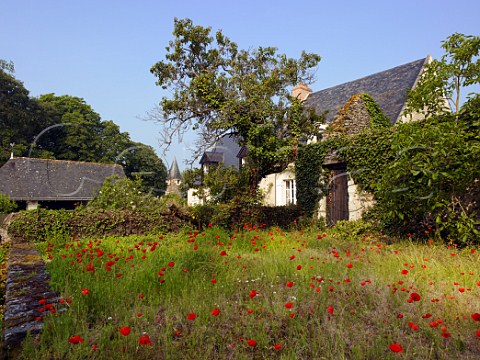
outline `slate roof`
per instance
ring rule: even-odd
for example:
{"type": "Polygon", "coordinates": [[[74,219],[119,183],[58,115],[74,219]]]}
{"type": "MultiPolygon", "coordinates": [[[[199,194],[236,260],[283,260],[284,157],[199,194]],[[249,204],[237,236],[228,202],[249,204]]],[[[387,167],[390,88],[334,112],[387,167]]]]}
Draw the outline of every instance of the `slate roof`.
{"type": "Polygon", "coordinates": [[[395,124],[400,117],[403,110],[407,94],[407,89],[412,89],[421,73],[422,69],[428,58],[424,58],[400,66],[336,86],[319,91],[311,93],[305,101],[306,107],[313,107],[319,115],[327,111],[326,118],[327,122],[330,123],[339,110],[353,95],[361,93],[367,93],[375,100],[392,124],[395,124]]]}
{"type": "Polygon", "coordinates": [[[23,201],[29,200],[34,201],[71,201],[90,200],[97,192],[107,177],[114,175],[121,177],[125,176],[123,168],[119,165],[57,160],[26,158],[15,158],[7,161],[0,169],[0,192],[9,196],[12,200],[23,201]]]}
{"type": "Polygon", "coordinates": [[[205,151],[200,160],[200,164],[209,163],[222,163],[225,167],[229,167],[234,166],[238,168],[239,162],[237,155],[241,149],[240,145],[238,143],[238,136],[229,134],[222,137],[216,144],[207,151],[205,151]]]}
{"type": "Polygon", "coordinates": [[[174,158],[168,174],[168,180],[177,179],[175,180],[180,180],[182,179],[178,164],[176,160],[176,158],[174,158]]]}

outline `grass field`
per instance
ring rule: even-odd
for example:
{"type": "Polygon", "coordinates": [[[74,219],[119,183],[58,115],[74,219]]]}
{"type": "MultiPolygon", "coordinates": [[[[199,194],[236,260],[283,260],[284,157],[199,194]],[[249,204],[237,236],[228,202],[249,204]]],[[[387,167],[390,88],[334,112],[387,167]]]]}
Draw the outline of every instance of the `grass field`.
{"type": "Polygon", "coordinates": [[[25,339],[23,350],[24,359],[397,359],[480,359],[480,252],[470,248],[459,249],[434,242],[416,244],[408,238],[395,240],[371,233],[356,234],[346,228],[325,233],[313,229],[284,232],[278,229],[262,229],[246,225],[240,231],[227,231],[214,227],[200,233],[188,231],[160,236],[97,239],[53,239],[37,246],[49,264],[53,288],[62,294],[59,302],[38,301],[38,321],[44,323],[43,334],[25,339]]]}

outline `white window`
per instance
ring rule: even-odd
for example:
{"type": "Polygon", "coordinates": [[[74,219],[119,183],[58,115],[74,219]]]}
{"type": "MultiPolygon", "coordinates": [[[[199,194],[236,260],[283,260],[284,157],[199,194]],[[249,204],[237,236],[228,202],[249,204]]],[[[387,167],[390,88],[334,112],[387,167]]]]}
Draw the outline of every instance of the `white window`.
{"type": "Polygon", "coordinates": [[[296,184],[295,180],[291,179],[289,180],[285,180],[286,196],[286,205],[295,204],[296,204],[296,184]]]}

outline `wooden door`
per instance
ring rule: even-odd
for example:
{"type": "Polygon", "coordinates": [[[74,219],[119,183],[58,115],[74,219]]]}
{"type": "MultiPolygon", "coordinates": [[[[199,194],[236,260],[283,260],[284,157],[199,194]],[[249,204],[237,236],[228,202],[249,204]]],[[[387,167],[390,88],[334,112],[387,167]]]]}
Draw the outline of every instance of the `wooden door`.
{"type": "Polygon", "coordinates": [[[339,169],[337,170],[331,170],[331,179],[329,185],[329,192],[327,204],[328,210],[327,212],[328,216],[327,222],[331,226],[335,225],[337,221],[342,220],[349,220],[348,201],[348,176],[345,169],[339,169]]]}

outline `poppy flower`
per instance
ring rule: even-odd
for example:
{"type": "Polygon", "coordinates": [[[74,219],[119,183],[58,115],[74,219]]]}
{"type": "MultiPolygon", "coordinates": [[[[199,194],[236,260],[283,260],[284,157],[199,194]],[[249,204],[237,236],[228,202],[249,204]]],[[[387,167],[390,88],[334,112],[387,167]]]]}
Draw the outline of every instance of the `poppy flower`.
{"type": "Polygon", "coordinates": [[[120,327],[119,332],[124,336],[125,336],[129,335],[131,330],[130,327],[126,326],[125,326],[121,328],[120,327]]]}
{"type": "Polygon", "coordinates": [[[172,267],[170,268],[174,267],[175,263],[173,261],[168,263],[168,267],[172,267]]]}
{"type": "Polygon", "coordinates": [[[471,316],[474,321],[479,321],[480,323],[480,313],[473,313],[471,316]]]}
{"type": "Polygon", "coordinates": [[[224,249],[220,254],[220,256],[227,256],[227,253],[224,249]]]}
{"type": "Polygon", "coordinates": [[[396,343],[392,343],[394,344],[389,345],[390,350],[393,352],[399,353],[403,352],[403,349],[401,345],[396,343]]]}
{"type": "Polygon", "coordinates": [[[253,290],[249,293],[249,297],[252,298],[256,297],[255,296],[259,294],[259,293],[254,290],[253,290]]]}
{"type": "Polygon", "coordinates": [[[194,321],[196,318],[196,314],[194,313],[190,313],[187,315],[187,319],[191,321],[194,321]]]}
{"type": "Polygon", "coordinates": [[[83,295],[87,295],[90,294],[90,290],[87,288],[83,288],[81,291],[81,292],[83,295]]]}
{"type": "Polygon", "coordinates": [[[152,346],[152,342],[150,341],[149,336],[148,334],[145,334],[145,336],[139,338],[139,344],[142,345],[147,345],[152,346]]]}
{"type": "Polygon", "coordinates": [[[72,336],[68,339],[68,343],[69,342],[73,344],[76,344],[84,342],[84,339],[79,335],[74,335],[76,336],[72,336]]]}
{"type": "Polygon", "coordinates": [[[255,340],[251,339],[252,340],[247,340],[247,344],[252,347],[254,347],[258,344],[257,343],[255,340]]]}
{"type": "Polygon", "coordinates": [[[220,312],[220,309],[216,308],[215,308],[211,311],[211,315],[214,316],[218,316],[220,312]]]}
{"type": "Polygon", "coordinates": [[[290,281],[289,280],[286,284],[286,286],[290,288],[293,287],[294,283],[290,281]]]}
{"type": "Polygon", "coordinates": [[[284,308],[290,309],[294,306],[293,305],[291,302],[286,303],[284,306],[286,307],[284,308]]]}
{"type": "Polygon", "coordinates": [[[419,301],[421,298],[419,294],[414,292],[410,294],[410,299],[413,301],[419,301]]]}
{"type": "Polygon", "coordinates": [[[275,344],[274,347],[275,350],[280,350],[282,348],[282,344],[278,343],[279,344],[275,344]]]}
{"type": "Polygon", "coordinates": [[[478,336],[480,339],[480,330],[476,331],[477,338],[478,336]]]}
{"type": "Polygon", "coordinates": [[[327,308],[327,312],[330,314],[333,314],[334,312],[334,308],[332,306],[328,306],[327,308]]]}
{"type": "Polygon", "coordinates": [[[347,268],[353,268],[353,266],[350,262],[347,266],[347,268]]]}

